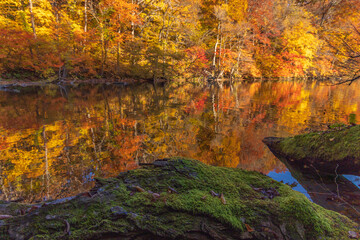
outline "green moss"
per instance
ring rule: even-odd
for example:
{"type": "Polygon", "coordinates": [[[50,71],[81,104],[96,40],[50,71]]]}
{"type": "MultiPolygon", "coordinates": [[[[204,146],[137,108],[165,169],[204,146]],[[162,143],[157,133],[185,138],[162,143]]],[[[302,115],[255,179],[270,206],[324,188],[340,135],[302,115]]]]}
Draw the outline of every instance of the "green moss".
{"type": "Polygon", "coordinates": [[[282,199],[279,202],[279,206],[283,214],[283,218],[291,219],[291,222],[299,221],[305,226],[306,232],[307,237],[316,236],[324,236],[331,232],[332,228],[333,220],[331,216],[335,214],[328,211],[317,205],[309,205],[308,200],[305,196],[299,193],[293,193],[289,193],[289,195],[286,199],[282,199]]]}
{"type": "MultiPolygon", "coordinates": [[[[91,198],[87,197],[80,197],[64,204],[45,207],[41,208],[37,214],[22,231],[31,235],[33,239],[58,239],[64,238],[65,220],[71,227],[70,239],[84,239],[100,237],[104,234],[123,234],[135,230],[143,230],[157,236],[174,238],[183,236],[187,232],[193,230],[194,226],[204,224],[204,221],[212,221],[220,223],[232,230],[240,233],[246,231],[245,223],[256,230],[254,234],[263,232],[263,225],[270,222],[278,226],[285,226],[288,237],[296,239],[299,234],[298,229],[294,228],[295,223],[305,227],[307,239],[315,239],[321,236],[325,236],[329,239],[345,239],[348,230],[353,229],[354,223],[345,217],[331,211],[326,210],[312,203],[301,194],[294,191],[289,187],[259,173],[227,168],[208,166],[195,160],[179,158],[172,158],[166,166],[144,168],[120,174],[118,178],[106,179],[98,179],[97,194],[91,198]],[[253,188],[277,189],[280,195],[271,200],[253,188]],[[225,194],[226,204],[219,198],[211,195],[210,191],[225,194]],[[131,194],[131,189],[135,186],[140,186],[148,192],[138,192],[131,194]],[[160,193],[160,197],[155,200],[151,192],[160,193]],[[178,193],[168,193],[168,187],[175,189],[178,193]],[[121,209],[122,213],[114,214],[114,207],[121,209]],[[51,216],[57,217],[51,220],[51,216]]],[[[11,220],[15,225],[25,219],[11,220]]]]}
{"type": "Polygon", "coordinates": [[[9,203],[4,201],[5,202],[0,203],[0,216],[1,214],[12,215],[17,215],[24,211],[30,207],[30,205],[19,203],[13,202],[9,203]]]}
{"type": "Polygon", "coordinates": [[[347,127],[334,126],[336,130],[332,130],[325,132],[319,132],[295,136],[295,137],[285,139],[279,143],[279,149],[286,155],[296,160],[305,158],[312,159],[325,159],[328,161],[340,161],[344,159],[351,159],[355,161],[360,161],[360,124],[359,126],[347,127]]]}

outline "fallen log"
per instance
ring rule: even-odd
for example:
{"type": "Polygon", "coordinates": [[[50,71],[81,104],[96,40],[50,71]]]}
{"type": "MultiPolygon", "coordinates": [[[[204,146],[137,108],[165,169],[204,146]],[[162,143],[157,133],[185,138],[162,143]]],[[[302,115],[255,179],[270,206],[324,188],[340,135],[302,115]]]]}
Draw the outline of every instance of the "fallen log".
{"type": "Polygon", "coordinates": [[[352,126],[341,126],[337,127],[330,127],[328,131],[314,132],[287,138],[267,137],[263,141],[276,156],[283,157],[290,161],[292,165],[296,165],[300,167],[306,166],[309,171],[317,171],[321,174],[335,175],[338,174],[345,174],[360,175],[360,125],[352,126]]]}
{"type": "Polygon", "coordinates": [[[20,211],[30,206],[17,203],[4,203],[0,208],[0,215],[4,213],[11,216],[0,221],[0,239],[192,239],[317,239],[321,238],[332,239],[348,239],[358,233],[357,225],[346,217],[323,208],[311,202],[303,195],[287,186],[259,173],[237,169],[209,166],[194,160],[179,158],[172,158],[135,170],[122,173],[116,178],[96,179],[96,186],[87,194],[81,194],[66,201],[58,201],[52,204],[44,204],[28,213],[20,211]]]}

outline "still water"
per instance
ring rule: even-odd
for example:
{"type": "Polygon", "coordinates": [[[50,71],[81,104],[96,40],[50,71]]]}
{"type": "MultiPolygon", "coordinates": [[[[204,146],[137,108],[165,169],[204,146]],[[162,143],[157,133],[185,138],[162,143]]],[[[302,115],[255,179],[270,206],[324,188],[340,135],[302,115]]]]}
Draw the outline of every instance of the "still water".
{"type": "MultiPolygon", "coordinates": [[[[360,83],[355,83],[350,86],[326,86],[322,84],[309,82],[262,82],[264,83],[240,84],[223,88],[200,86],[190,84],[157,86],[146,84],[126,86],[122,85],[91,85],[65,86],[49,85],[42,87],[21,88],[12,92],[0,92],[0,199],[7,200],[22,199],[27,202],[32,202],[48,199],[60,198],[86,191],[92,187],[94,177],[105,177],[116,176],[119,172],[136,168],[140,162],[150,162],[156,159],[174,156],[191,157],[212,165],[242,168],[262,172],[277,180],[287,183],[299,183],[294,189],[303,193],[315,202],[319,202],[317,194],[322,196],[323,205],[332,204],[330,187],[326,183],[294,178],[282,162],[275,158],[262,142],[262,138],[270,136],[285,137],[313,130],[326,129],[328,124],[337,123],[346,123],[360,117],[360,83]]],[[[355,192],[359,190],[360,178],[356,176],[345,176],[343,185],[347,185],[355,192]]],[[[359,200],[357,195],[346,201],[352,208],[359,200]]]]}

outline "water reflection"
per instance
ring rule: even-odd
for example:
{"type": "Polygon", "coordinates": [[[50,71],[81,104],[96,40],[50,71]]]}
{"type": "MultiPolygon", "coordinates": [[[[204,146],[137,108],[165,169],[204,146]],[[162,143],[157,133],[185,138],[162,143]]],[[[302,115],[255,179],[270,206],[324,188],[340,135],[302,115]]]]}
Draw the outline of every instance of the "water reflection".
{"type": "Polygon", "coordinates": [[[290,171],[286,170],[287,171],[279,172],[272,171],[268,173],[268,176],[275,180],[280,181],[281,181],[285,184],[292,186],[294,186],[292,189],[302,193],[303,194],[309,199],[312,200],[311,197],[305,188],[300,184],[299,183],[297,179],[293,177],[290,171]]]}
{"type": "Polygon", "coordinates": [[[358,105],[360,98],[358,85],[330,87],[312,83],[283,82],[279,83],[264,82],[266,83],[242,84],[221,89],[213,87],[197,87],[190,84],[182,85],[155,86],[148,84],[135,86],[87,85],[59,87],[55,85],[20,89],[20,93],[12,92],[0,92],[0,183],[2,187],[0,199],[11,200],[22,198],[30,202],[48,198],[58,198],[76,194],[85,191],[91,187],[95,176],[100,177],[114,176],[120,171],[137,168],[139,162],[148,162],[158,158],[173,156],[184,156],[194,158],[213,165],[244,168],[265,173],[286,171],[286,167],[272,155],[261,141],[264,137],[271,136],[284,137],[299,133],[305,130],[324,127],[330,123],[349,121],[349,116],[358,116],[360,112],[358,105]]]}
{"type": "Polygon", "coordinates": [[[323,174],[316,169],[309,168],[305,165],[301,166],[280,156],[278,156],[279,158],[291,172],[291,176],[301,185],[301,189],[305,190],[307,196],[314,202],[328,209],[339,212],[347,216],[357,222],[360,222],[360,188],[355,183],[360,180],[359,177],[351,175],[329,175],[323,174]]]}

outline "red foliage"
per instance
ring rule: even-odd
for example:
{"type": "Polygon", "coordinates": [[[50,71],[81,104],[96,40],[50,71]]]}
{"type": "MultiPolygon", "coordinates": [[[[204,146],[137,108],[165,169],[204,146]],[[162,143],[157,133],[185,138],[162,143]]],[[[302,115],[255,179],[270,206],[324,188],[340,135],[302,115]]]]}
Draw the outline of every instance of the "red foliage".
{"type": "Polygon", "coordinates": [[[185,50],[185,52],[188,64],[190,65],[189,70],[192,72],[202,72],[203,70],[208,68],[208,58],[207,60],[205,49],[202,49],[204,48],[198,46],[194,46],[185,50]]]}
{"type": "Polygon", "coordinates": [[[205,107],[207,99],[208,99],[208,94],[207,92],[203,92],[199,97],[192,101],[186,106],[184,111],[187,113],[194,113],[192,114],[202,113],[205,107]]]}

